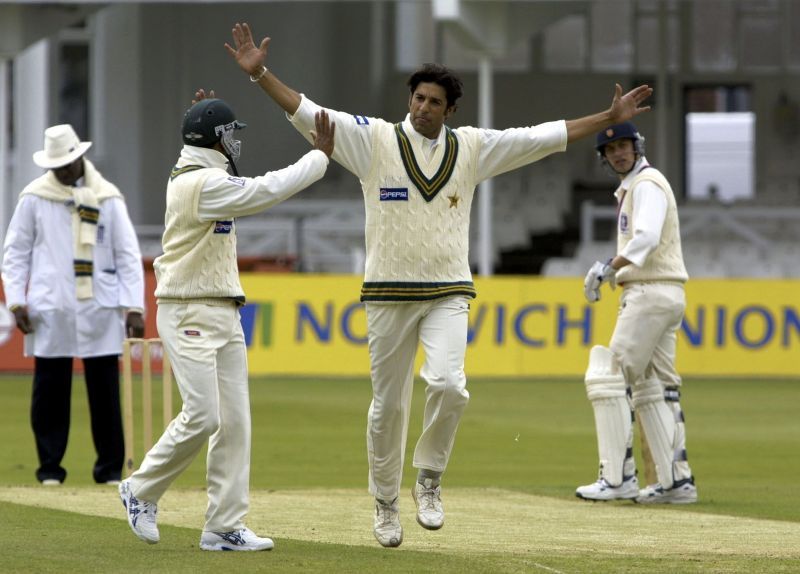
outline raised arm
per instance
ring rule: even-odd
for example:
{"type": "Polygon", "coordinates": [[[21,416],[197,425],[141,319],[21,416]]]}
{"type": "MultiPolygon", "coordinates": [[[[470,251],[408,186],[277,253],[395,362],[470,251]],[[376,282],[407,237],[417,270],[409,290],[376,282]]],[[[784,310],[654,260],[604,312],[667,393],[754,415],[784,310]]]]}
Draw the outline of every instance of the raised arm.
{"type": "Polygon", "coordinates": [[[640,106],[653,93],[653,89],[646,85],[639,86],[623,95],[621,86],[617,83],[611,105],[606,111],[573,120],[566,120],[568,143],[572,142],[587,136],[593,135],[610,125],[618,124],[626,121],[643,112],[650,110],[650,106],[640,106]]]}
{"type": "Polygon", "coordinates": [[[259,46],[255,45],[250,27],[247,23],[236,23],[232,30],[234,47],[226,43],[225,48],[236,61],[242,70],[250,75],[251,80],[256,81],[265,93],[271,97],[280,107],[290,115],[294,115],[300,104],[301,100],[300,94],[284,84],[271,72],[267,68],[265,64],[270,38],[264,38],[259,46]]]}

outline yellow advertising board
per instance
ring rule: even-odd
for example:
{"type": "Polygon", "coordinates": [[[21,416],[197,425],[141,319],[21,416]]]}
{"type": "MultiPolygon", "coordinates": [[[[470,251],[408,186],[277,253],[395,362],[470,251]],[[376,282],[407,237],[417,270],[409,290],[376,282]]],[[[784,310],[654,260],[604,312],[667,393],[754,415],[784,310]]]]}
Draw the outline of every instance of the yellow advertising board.
{"type": "MultiPolygon", "coordinates": [[[[602,301],[590,306],[584,299],[581,278],[495,277],[475,280],[479,298],[472,300],[466,370],[471,377],[583,376],[590,347],[608,342],[614,326],[619,292],[604,289],[602,301]]],[[[365,308],[359,301],[361,277],[352,275],[244,274],[242,279],[249,303],[241,311],[249,349],[249,367],[252,374],[344,375],[365,376],[369,373],[365,308]]],[[[678,341],[678,370],[684,375],[715,376],[796,376],[800,371],[800,322],[799,281],[719,279],[690,281],[687,285],[687,311],[678,341]]]]}

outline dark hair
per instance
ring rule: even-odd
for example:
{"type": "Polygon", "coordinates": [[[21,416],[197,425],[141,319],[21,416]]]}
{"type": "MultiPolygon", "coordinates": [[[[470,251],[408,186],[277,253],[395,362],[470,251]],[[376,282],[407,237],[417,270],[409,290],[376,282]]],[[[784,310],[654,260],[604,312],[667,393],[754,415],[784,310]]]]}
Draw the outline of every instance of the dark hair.
{"type": "Polygon", "coordinates": [[[448,107],[452,107],[463,94],[463,84],[459,77],[450,69],[442,65],[434,63],[425,63],[409,77],[407,84],[410,88],[411,95],[413,94],[420,83],[434,83],[445,89],[448,107]]]}

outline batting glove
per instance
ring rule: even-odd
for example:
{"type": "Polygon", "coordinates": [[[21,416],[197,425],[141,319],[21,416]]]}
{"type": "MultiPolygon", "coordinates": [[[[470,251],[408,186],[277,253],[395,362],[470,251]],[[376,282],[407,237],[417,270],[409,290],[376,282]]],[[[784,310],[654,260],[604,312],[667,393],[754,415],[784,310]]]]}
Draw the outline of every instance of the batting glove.
{"type": "Polygon", "coordinates": [[[612,258],[605,263],[598,261],[594,263],[586,275],[584,283],[584,293],[587,300],[592,304],[600,299],[600,288],[603,283],[609,283],[613,290],[616,286],[616,271],[611,265],[612,258]]]}

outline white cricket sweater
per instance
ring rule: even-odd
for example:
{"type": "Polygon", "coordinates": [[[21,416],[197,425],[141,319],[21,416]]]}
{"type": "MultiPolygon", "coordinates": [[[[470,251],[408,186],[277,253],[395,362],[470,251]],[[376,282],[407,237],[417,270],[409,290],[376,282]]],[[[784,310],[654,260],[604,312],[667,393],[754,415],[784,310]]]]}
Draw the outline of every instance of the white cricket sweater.
{"type": "Polygon", "coordinates": [[[650,181],[663,191],[667,201],[666,215],[658,245],[647,257],[642,266],[628,265],[617,271],[616,278],[618,283],[653,281],[652,282],[664,281],[685,283],[689,278],[683,261],[677,205],[672,188],[666,178],[655,168],[648,166],[635,176],[621,201],[618,220],[618,241],[617,252],[620,253],[631,239],[633,235],[632,231],[635,227],[633,201],[635,185],[643,181],[650,181]]]}
{"type": "Polygon", "coordinates": [[[153,262],[158,284],[154,295],[159,299],[210,299],[230,298],[243,300],[244,292],[239,279],[237,260],[234,220],[202,221],[198,215],[199,195],[208,176],[220,169],[188,165],[174,169],[167,187],[165,229],[162,240],[164,253],[153,262]]]}

